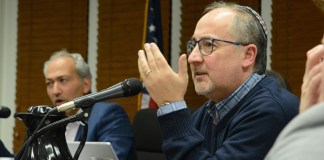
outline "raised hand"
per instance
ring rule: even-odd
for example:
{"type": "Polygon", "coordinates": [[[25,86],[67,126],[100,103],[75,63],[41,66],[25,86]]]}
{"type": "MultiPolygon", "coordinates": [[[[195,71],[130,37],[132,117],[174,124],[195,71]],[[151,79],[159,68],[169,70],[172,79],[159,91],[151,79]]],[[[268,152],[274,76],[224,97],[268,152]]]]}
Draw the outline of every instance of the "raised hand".
{"type": "Polygon", "coordinates": [[[179,64],[179,70],[176,74],[169,65],[161,52],[155,43],[148,43],[144,45],[144,50],[138,50],[138,66],[140,75],[150,95],[153,99],[159,106],[167,102],[174,102],[184,100],[184,96],[187,90],[188,82],[187,60],[185,54],[181,55],[179,59],[178,66],[179,64]]]}

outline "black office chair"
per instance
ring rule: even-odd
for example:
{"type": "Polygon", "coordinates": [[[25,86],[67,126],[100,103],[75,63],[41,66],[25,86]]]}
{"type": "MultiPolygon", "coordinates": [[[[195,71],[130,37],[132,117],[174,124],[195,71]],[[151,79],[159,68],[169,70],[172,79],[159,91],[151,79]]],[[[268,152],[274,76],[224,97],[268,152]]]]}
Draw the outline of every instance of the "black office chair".
{"type": "Polygon", "coordinates": [[[142,109],[136,113],[133,123],[135,139],[135,146],[138,158],[138,160],[163,160],[165,159],[162,151],[162,137],[161,133],[157,119],[156,110],[154,109],[142,109]]]}

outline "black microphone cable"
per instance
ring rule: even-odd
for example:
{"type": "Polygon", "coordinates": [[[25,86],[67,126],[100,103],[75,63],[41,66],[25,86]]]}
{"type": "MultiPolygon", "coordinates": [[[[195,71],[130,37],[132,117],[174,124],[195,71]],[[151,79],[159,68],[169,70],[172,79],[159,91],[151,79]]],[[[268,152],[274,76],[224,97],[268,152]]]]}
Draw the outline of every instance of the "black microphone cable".
{"type": "Polygon", "coordinates": [[[78,160],[79,157],[86,142],[87,135],[88,129],[88,124],[86,122],[82,121],[81,121],[83,124],[83,131],[81,135],[81,138],[80,143],[75,153],[73,158],[74,160],[78,160]]]}
{"type": "Polygon", "coordinates": [[[80,112],[82,113],[79,113],[55,122],[51,124],[40,129],[34,139],[31,139],[30,145],[31,144],[39,137],[39,136],[48,132],[49,131],[54,129],[54,130],[67,124],[70,123],[74,122],[79,121],[83,124],[83,131],[81,136],[81,140],[79,145],[74,155],[74,160],[78,160],[86,141],[88,129],[88,124],[84,121],[88,116],[89,118],[89,113],[85,112],[80,112]]]}
{"type": "Polygon", "coordinates": [[[41,135],[48,132],[48,131],[62,127],[62,126],[72,122],[81,121],[84,125],[84,129],[82,135],[80,144],[76,152],[75,156],[78,160],[78,157],[82,150],[86,140],[88,127],[87,123],[83,121],[90,115],[86,112],[82,112],[78,114],[74,115],[68,117],[52,123],[40,129],[39,129],[42,124],[43,124],[45,120],[50,114],[52,110],[46,114],[30,138],[28,138],[18,153],[15,159],[20,160],[20,159],[23,160],[26,156],[28,147],[41,135]]]}
{"type": "Polygon", "coordinates": [[[30,141],[29,140],[34,138],[36,133],[40,128],[43,124],[44,122],[50,114],[55,113],[55,111],[51,110],[48,112],[47,112],[35,130],[28,140],[25,141],[25,142],[17,154],[15,159],[18,160],[24,160],[24,159],[26,152],[26,147],[27,149],[30,145],[30,141]]]}

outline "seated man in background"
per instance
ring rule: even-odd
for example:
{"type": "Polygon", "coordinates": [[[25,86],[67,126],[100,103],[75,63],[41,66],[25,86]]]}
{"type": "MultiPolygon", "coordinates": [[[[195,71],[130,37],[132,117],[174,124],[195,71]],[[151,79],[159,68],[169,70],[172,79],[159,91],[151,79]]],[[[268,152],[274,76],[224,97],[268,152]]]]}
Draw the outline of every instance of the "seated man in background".
{"type": "Polygon", "coordinates": [[[182,160],[186,159],[195,160],[213,159],[222,160],[260,160],[264,158],[280,132],[286,125],[298,112],[299,101],[296,96],[280,86],[276,79],[270,76],[265,76],[266,64],[266,56],[267,32],[264,21],[255,11],[248,7],[226,2],[215,2],[206,7],[204,14],[197,24],[191,40],[187,41],[187,51],[188,57],[184,54],[180,56],[178,73],[174,72],[165,59],[156,44],[144,44],[144,50],[138,51],[138,66],[141,77],[148,91],[154,100],[159,105],[158,114],[158,120],[163,134],[163,151],[167,159],[182,160]],[[196,93],[210,99],[191,116],[184,98],[188,84],[187,61],[189,62],[196,93]]]}
{"type": "Polygon", "coordinates": [[[0,141],[0,157],[13,157],[13,156],[7,149],[1,140],[0,141]]]}
{"type": "MultiPolygon", "coordinates": [[[[47,93],[54,105],[57,106],[87,94],[91,93],[91,74],[88,66],[84,61],[81,55],[76,53],[69,53],[65,50],[61,50],[61,51],[54,53],[49,60],[44,63],[44,70],[43,70],[47,87],[47,93]]],[[[99,102],[84,111],[91,113],[87,120],[88,126],[88,130],[87,141],[110,142],[115,150],[117,155],[120,160],[124,160],[128,159],[131,160],[136,159],[136,155],[134,145],[133,129],[126,113],[119,104],[115,103],[99,102]]],[[[66,133],[66,140],[69,141],[79,140],[82,132],[82,126],[80,126],[78,122],[67,124],[66,133]]],[[[80,109],[66,111],[67,115],[72,115],[82,111],[80,109]]]]}
{"type": "Polygon", "coordinates": [[[287,82],[285,78],[284,80],[284,77],[279,73],[273,70],[266,70],[265,75],[270,76],[272,76],[277,79],[277,81],[281,87],[285,88],[286,89],[291,92],[291,88],[288,82],[288,80],[287,82]]]}

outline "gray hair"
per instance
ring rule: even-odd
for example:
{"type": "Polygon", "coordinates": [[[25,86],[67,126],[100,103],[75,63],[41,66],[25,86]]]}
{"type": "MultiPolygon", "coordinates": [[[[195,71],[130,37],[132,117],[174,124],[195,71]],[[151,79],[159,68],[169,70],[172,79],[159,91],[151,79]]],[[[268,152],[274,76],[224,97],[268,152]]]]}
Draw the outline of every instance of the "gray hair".
{"type": "Polygon", "coordinates": [[[234,20],[232,27],[232,34],[237,42],[244,44],[255,44],[257,47],[257,51],[256,62],[254,68],[254,72],[260,74],[264,74],[266,70],[267,60],[267,29],[263,20],[254,10],[249,7],[239,5],[235,3],[228,2],[224,2],[214,2],[208,5],[205,9],[204,14],[205,14],[215,9],[222,8],[227,8],[231,9],[237,13],[234,20]]]}
{"type": "Polygon", "coordinates": [[[54,52],[50,58],[44,63],[43,72],[46,77],[46,75],[47,69],[50,62],[55,59],[59,57],[69,57],[73,59],[75,63],[76,71],[77,69],[77,74],[78,74],[80,78],[87,78],[91,79],[92,76],[91,75],[90,70],[88,65],[84,60],[82,56],[78,53],[70,53],[65,49],[62,50],[57,52],[54,52]]]}

